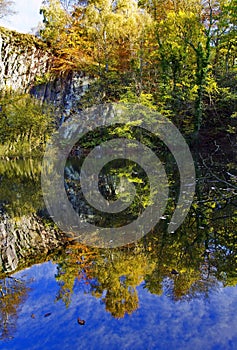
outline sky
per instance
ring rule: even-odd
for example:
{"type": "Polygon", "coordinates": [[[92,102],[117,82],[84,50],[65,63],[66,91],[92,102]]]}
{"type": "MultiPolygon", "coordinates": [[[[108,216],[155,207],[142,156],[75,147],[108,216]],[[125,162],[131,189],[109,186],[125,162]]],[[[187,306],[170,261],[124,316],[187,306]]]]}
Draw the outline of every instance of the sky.
{"type": "Polygon", "coordinates": [[[32,29],[33,28],[37,27],[38,23],[42,21],[42,17],[39,13],[40,5],[41,7],[42,0],[14,0],[15,4],[14,9],[17,13],[16,15],[10,16],[4,19],[0,19],[0,26],[2,26],[24,33],[30,33],[32,29]]]}

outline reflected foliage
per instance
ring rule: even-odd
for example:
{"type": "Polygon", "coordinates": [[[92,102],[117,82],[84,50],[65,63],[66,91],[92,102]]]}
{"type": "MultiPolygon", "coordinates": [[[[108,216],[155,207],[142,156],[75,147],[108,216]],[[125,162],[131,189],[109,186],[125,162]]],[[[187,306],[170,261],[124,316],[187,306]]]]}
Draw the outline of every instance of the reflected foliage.
{"type": "Polygon", "coordinates": [[[237,281],[237,245],[236,241],[237,201],[237,176],[235,164],[235,149],[229,150],[224,154],[223,148],[218,145],[210,145],[208,154],[203,153],[197,155],[197,191],[190,212],[183,225],[173,235],[166,232],[168,219],[171,215],[172,206],[168,207],[166,215],[151,233],[135,244],[118,249],[108,250],[93,249],[71,245],[66,258],[59,266],[59,273],[58,278],[62,289],[68,289],[67,302],[74,291],[77,281],[84,286],[84,293],[90,293],[101,300],[105,305],[106,310],[116,318],[120,318],[135,311],[139,305],[136,287],[143,283],[144,288],[157,295],[166,295],[175,301],[189,300],[193,298],[204,297],[208,298],[209,292],[222,286],[235,286],[237,281]],[[224,155],[226,162],[220,166],[220,161],[224,155]]]}
{"type": "Polygon", "coordinates": [[[111,251],[106,254],[104,258],[97,261],[91,273],[94,278],[92,281],[92,294],[101,299],[105,305],[107,311],[109,311],[114,317],[119,318],[124,317],[126,313],[130,314],[138,308],[139,304],[136,288],[142,281],[143,277],[146,272],[147,266],[145,262],[145,257],[136,250],[132,255],[122,251],[111,251]]]}
{"type": "Polygon", "coordinates": [[[16,328],[16,323],[20,307],[26,298],[29,290],[24,282],[16,279],[12,277],[6,277],[0,281],[0,339],[4,340],[13,338],[14,332],[16,328]]]}
{"type": "Polygon", "coordinates": [[[41,164],[40,160],[34,159],[29,159],[25,160],[5,161],[0,162],[0,184],[1,182],[0,191],[0,204],[8,214],[14,217],[20,217],[24,215],[33,214],[43,207],[43,202],[41,190],[40,176],[41,168],[41,164]]]}
{"type": "MultiPolygon", "coordinates": [[[[58,278],[63,289],[68,289],[67,302],[75,284],[75,279],[86,282],[85,293],[91,293],[105,304],[106,310],[110,312],[114,317],[119,318],[136,310],[139,304],[136,288],[143,282],[145,288],[154,294],[160,295],[165,294],[175,301],[191,299],[199,296],[208,297],[209,292],[221,285],[228,286],[236,285],[237,277],[237,248],[235,231],[236,227],[236,205],[234,201],[229,203],[224,210],[213,207],[212,189],[208,195],[209,199],[203,204],[203,200],[195,200],[188,218],[179,231],[174,234],[167,234],[163,227],[157,229],[135,245],[118,249],[102,251],[101,250],[93,251],[88,248],[82,252],[81,247],[78,251],[78,246],[71,245],[67,255],[67,259],[59,265],[59,273],[58,278]]],[[[220,191],[219,196],[221,201],[220,191]]]]}
{"type": "MultiPolygon", "coordinates": [[[[55,300],[63,300],[66,306],[70,305],[72,295],[80,289],[101,300],[108,312],[116,318],[121,318],[135,311],[139,306],[137,287],[142,284],[149,292],[160,296],[165,295],[175,301],[189,300],[200,297],[208,298],[210,291],[217,289],[221,286],[235,286],[237,282],[237,253],[236,232],[237,210],[237,176],[235,162],[235,148],[224,148],[220,145],[214,144],[208,148],[209,152],[196,155],[197,161],[197,187],[196,194],[189,214],[182,226],[173,234],[167,234],[167,225],[174,209],[172,205],[168,206],[166,214],[154,230],[137,242],[118,249],[104,250],[87,247],[75,242],[74,238],[68,239],[67,248],[61,253],[52,257],[58,265],[58,271],[56,277],[59,287],[55,300]],[[220,160],[224,158],[226,162],[220,166],[220,160]]],[[[1,197],[4,203],[9,205],[14,211],[13,215],[23,215],[26,210],[29,214],[37,211],[40,207],[39,175],[41,167],[29,160],[25,162],[9,162],[1,163],[1,197]],[[13,189],[21,188],[23,195],[15,197],[13,189]],[[31,203],[32,206],[24,207],[24,203],[31,203]]],[[[67,170],[75,175],[76,166],[72,161],[67,170]]],[[[127,169],[131,177],[131,163],[127,169]]],[[[75,177],[74,186],[79,181],[75,177]]]]}
{"type": "MultiPolygon", "coordinates": [[[[68,308],[74,294],[79,288],[99,299],[114,318],[121,318],[134,312],[139,306],[137,287],[141,284],[149,292],[160,296],[165,295],[175,302],[201,297],[209,298],[209,292],[222,286],[235,286],[237,282],[237,252],[236,229],[237,220],[236,119],[236,0],[219,1],[132,1],[89,1],[86,7],[84,1],[76,1],[74,7],[70,1],[48,0],[43,3],[41,10],[44,18],[44,27],[40,34],[54,56],[54,70],[60,73],[81,70],[96,78],[80,101],[82,108],[96,104],[110,102],[140,103],[169,117],[186,135],[190,141],[195,158],[197,173],[197,190],[190,212],[182,226],[173,234],[167,234],[168,221],[175,209],[175,200],[179,191],[179,180],[173,159],[168,159],[168,150],[154,137],[141,132],[138,125],[117,126],[105,134],[102,128],[87,134],[79,146],[87,151],[102,141],[117,137],[137,140],[147,145],[161,157],[161,161],[168,165],[166,169],[171,187],[169,204],[160,222],[154,230],[137,242],[118,249],[104,250],[87,247],[68,239],[67,249],[53,260],[59,265],[56,279],[60,288],[55,300],[62,300],[68,308]]],[[[0,96],[0,155],[16,158],[31,154],[40,154],[54,126],[51,107],[44,105],[27,94],[5,93],[0,96]]],[[[112,201],[117,198],[123,184],[121,179],[124,177],[136,187],[137,194],[133,203],[121,216],[101,215],[84,205],[79,182],[81,173],[72,162],[65,167],[65,189],[75,209],[89,221],[93,220],[100,226],[122,226],[133,219],[150,204],[149,184],[143,171],[131,162],[122,165],[107,164],[100,174],[100,190],[105,198],[112,201]]],[[[43,208],[40,181],[40,165],[36,160],[0,162],[0,209],[15,218],[38,213],[43,208]]],[[[0,304],[1,338],[10,338],[14,330],[18,309],[27,295],[27,286],[12,278],[6,277],[0,284],[0,304]]],[[[128,194],[124,191],[122,195],[125,202],[128,194]]]]}
{"type": "Polygon", "coordinates": [[[9,156],[10,157],[20,157],[20,158],[32,155],[41,155],[44,149],[46,141],[51,133],[52,133],[55,122],[53,122],[53,110],[52,106],[44,104],[40,101],[28,94],[25,94],[14,92],[1,91],[0,96],[0,156],[3,157],[9,156]]]}
{"type": "Polygon", "coordinates": [[[58,264],[58,272],[55,279],[59,282],[60,288],[55,300],[63,300],[68,308],[71,301],[71,297],[76,279],[84,282],[83,285],[89,285],[89,281],[93,278],[90,274],[91,265],[93,265],[98,256],[98,252],[94,250],[90,250],[88,247],[78,244],[73,245],[69,244],[66,251],[65,250],[65,255],[62,255],[61,258],[56,260],[58,264]]]}

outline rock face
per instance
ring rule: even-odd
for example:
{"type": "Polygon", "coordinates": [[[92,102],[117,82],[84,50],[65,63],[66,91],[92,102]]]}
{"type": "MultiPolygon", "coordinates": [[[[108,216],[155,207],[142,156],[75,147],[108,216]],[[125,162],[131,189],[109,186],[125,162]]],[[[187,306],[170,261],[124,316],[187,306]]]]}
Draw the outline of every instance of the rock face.
{"type": "Polygon", "coordinates": [[[72,113],[77,112],[80,108],[80,100],[82,96],[89,87],[91,79],[82,72],[69,72],[56,75],[51,73],[52,69],[52,56],[43,42],[34,36],[29,34],[23,34],[0,27],[0,90],[10,89],[15,91],[28,92],[45,102],[53,103],[57,108],[59,114],[58,118],[62,121],[72,113]]]}
{"type": "Polygon", "coordinates": [[[48,254],[55,249],[63,246],[65,241],[63,235],[59,233],[59,231],[49,227],[46,227],[37,216],[24,216],[17,220],[9,218],[7,214],[0,214],[0,272],[5,272],[10,273],[17,269],[19,264],[23,264],[25,260],[28,261],[32,258],[36,258],[40,255],[44,255],[48,254]]]}
{"type": "MultiPolygon", "coordinates": [[[[69,72],[52,77],[51,71],[52,67],[52,57],[44,44],[38,39],[31,35],[26,34],[22,34],[0,27],[0,90],[11,90],[26,93],[30,93],[43,102],[49,102],[54,104],[56,108],[56,113],[55,118],[61,122],[61,123],[73,113],[77,113],[80,109],[80,99],[89,87],[91,78],[80,72],[69,72]]],[[[0,271],[10,273],[18,268],[32,257],[37,257],[40,253],[45,254],[64,244],[64,236],[59,231],[44,225],[41,219],[35,215],[22,216],[18,219],[13,219],[0,209],[0,271]]]]}
{"type": "Polygon", "coordinates": [[[53,103],[57,108],[60,114],[61,124],[65,118],[69,117],[71,113],[77,113],[80,109],[80,102],[81,98],[84,94],[89,88],[92,79],[88,76],[87,76],[82,72],[69,72],[57,77],[53,80],[46,83],[40,84],[34,86],[30,89],[30,93],[37,98],[42,100],[44,102],[53,103]]]}
{"type": "Polygon", "coordinates": [[[46,74],[50,67],[50,56],[44,44],[38,39],[32,35],[19,33],[0,27],[0,89],[7,89],[20,90],[24,92],[29,90],[34,84],[37,78],[46,74]]]}

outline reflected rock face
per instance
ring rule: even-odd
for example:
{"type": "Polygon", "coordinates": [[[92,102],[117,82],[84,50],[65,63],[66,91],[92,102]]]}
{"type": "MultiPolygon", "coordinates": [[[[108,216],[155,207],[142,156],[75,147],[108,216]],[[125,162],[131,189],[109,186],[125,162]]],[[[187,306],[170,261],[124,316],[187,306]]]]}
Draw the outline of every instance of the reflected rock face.
{"type": "Polygon", "coordinates": [[[35,215],[29,216],[23,216],[20,218],[10,218],[6,213],[0,213],[0,266],[1,272],[12,272],[14,271],[32,257],[38,258],[37,257],[48,254],[55,249],[63,245],[63,236],[54,228],[45,225],[40,218],[35,215]]]}

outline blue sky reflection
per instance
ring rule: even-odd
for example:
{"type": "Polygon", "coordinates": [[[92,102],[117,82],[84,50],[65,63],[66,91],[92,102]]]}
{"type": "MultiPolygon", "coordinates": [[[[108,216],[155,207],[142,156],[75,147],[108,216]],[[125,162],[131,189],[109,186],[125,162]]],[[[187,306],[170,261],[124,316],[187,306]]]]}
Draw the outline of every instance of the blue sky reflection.
{"type": "Polygon", "coordinates": [[[237,288],[230,287],[211,292],[208,300],[196,299],[189,301],[173,302],[166,295],[161,296],[151,295],[141,284],[138,288],[140,308],[131,315],[118,320],[111,317],[100,300],[89,294],[84,294],[80,283],[76,285],[71,304],[67,309],[61,300],[56,303],[55,298],[60,286],[55,282],[56,266],[50,262],[34,266],[17,274],[18,278],[24,275],[24,279],[35,278],[30,284],[31,290],[27,299],[21,309],[17,323],[17,329],[12,340],[7,342],[0,342],[0,348],[4,350],[8,349],[15,350],[60,350],[75,349],[104,350],[133,349],[137,350],[152,349],[202,349],[225,350],[237,348],[237,316],[236,312],[237,300],[237,288]],[[77,322],[78,316],[86,321],[85,326],[80,326],[77,322]],[[43,317],[48,312],[52,314],[48,317],[43,317]],[[30,317],[33,312],[36,318],[30,317]]]}

